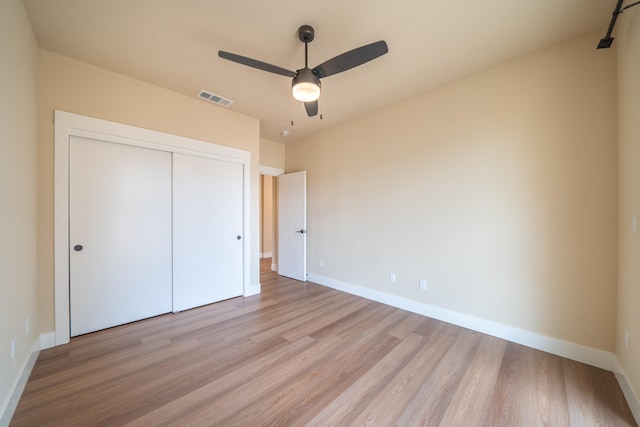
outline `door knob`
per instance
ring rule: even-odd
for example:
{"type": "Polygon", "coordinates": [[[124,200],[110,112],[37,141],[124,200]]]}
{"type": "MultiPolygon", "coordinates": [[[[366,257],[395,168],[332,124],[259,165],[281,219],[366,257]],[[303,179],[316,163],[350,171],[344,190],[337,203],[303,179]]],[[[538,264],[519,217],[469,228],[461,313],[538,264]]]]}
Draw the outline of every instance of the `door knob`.
{"type": "Polygon", "coordinates": [[[237,238],[237,240],[241,240],[242,236],[241,238],[241,235],[239,235],[235,238],[237,238]]]}
{"type": "Polygon", "coordinates": [[[78,252],[83,250],[83,246],[78,244],[79,245],[75,245],[73,249],[76,251],[78,251],[78,252]]]}

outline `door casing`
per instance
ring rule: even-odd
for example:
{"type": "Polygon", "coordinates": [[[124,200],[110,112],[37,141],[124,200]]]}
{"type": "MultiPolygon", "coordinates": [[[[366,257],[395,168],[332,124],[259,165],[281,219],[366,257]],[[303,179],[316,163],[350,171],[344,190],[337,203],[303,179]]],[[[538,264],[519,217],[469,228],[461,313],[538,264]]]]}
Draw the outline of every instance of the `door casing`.
{"type": "Polygon", "coordinates": [[[70,342],[69,301],[69,142],[72,136],[94,139],[164,151],[187,154],[244,164],[243,173],[243,295],[248,296],[256,292],[251,284],[250,267],[251,252],[250,205],[251,190],[250,185],[251,153],[243,150],[142,128],[89,117],[77,114],[55,110],[54,115],[54,310],[55,334],[53,346],[61,345],[70,342]]]}

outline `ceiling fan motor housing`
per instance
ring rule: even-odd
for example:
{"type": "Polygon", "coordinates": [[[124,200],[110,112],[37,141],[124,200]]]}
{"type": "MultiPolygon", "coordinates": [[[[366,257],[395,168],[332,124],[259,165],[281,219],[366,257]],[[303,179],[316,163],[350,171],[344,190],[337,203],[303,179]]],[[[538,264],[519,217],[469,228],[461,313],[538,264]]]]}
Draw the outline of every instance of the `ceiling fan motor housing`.
{"type": "Polygon", "coordinates": [[[302,102],[310,102],[318,99],[320,92],[321,83],[319,78],[314,74],[312,70],[307,67],[298,70],[297,74],[292,81],[292,88],[293,96],[298,100],[302,102]]]}

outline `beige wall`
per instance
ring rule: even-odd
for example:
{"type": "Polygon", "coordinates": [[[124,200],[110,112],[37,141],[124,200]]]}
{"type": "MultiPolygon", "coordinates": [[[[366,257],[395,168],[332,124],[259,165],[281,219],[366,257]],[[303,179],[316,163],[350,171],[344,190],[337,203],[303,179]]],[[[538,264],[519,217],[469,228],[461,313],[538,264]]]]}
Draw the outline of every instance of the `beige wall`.
{"type": "Polygon", "coordinates": [[[635,391],[636,397],[640,400],[640,232],[633,234],[631,220],[633,214],[637,214],[640,228],[640,47],[640,6],[625,12],[619,20],[620,26],[616,28],[617,34],[615,43],[618,53],[618,71],[619,87],[618,91],[619,125],[619,253],[618,318],[616,355],[635,391]],[[626,330],[629,334],[629,349],[625,349],[624,334],[626,330]]]}
{"type": "Polygon", "coordinates": [[[260,140],[260,166],[267,166],[275,168],[284,169],[285,167],[285,145],[282,143],[262,138],[260,140]]]}
{"type": "Polygon", "coordinates": [[[251,273],[250,284],[258,286],[259,280],[259,121],[197,99],[184,96],[122,75],[40,49],[39,56],[38,148],[39,188],[39,211],[38,240],[39,258],[38,279],[39,311],[41,319],[40,331],[44,333],[54,330],[53,269],[53,110],[56,109],[224,145],[251,151],[251,273]]]}
{"type": "Polygon", "coordinates": [[[38,338],[37,288],[36,275],[37,179],[36,149],[37,63],[37,46],[21,0],[3,0],[0,18],[0,220],[0,425],[5,421],[1,417],[7,404],[11,387],[28,358],[38,338]],[[15,359],[10,358],[11,341],[15,338],[16,345],[15,359]],[[30,318],[30,333],[26,334],[25,321],[30,318]]]}
{"type": "Polygon", "coordinates": [[[616,299],[617,158],[616,141],[616,52],[595,50],[594,45],[601,35],[593,34],[516,60],[420,95],[318,135],[286,145],[286,171],[308,170],[308,272],[553,337],[608,351],[615,349],[616,299]],[[419,279],[427,279],[429,291],[419,290],[419,279]],[[398,276],[395,285],[388,282],[390,271],[398,276]]]}

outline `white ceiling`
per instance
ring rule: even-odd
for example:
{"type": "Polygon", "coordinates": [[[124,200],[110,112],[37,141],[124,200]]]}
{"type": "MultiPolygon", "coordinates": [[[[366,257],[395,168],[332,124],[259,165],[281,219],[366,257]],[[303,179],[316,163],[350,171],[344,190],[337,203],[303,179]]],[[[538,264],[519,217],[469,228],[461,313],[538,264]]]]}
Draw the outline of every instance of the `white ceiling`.
{"type": "MultiPolygon", "coordinates": [[[[23,0],[40,47],[194,97],[203,89],[233,100],[232,110],[261,120],[261,137],[277,141],[288,142],[483,69],[589,32],[601,31],[593,41],[594,48],[606,31],[616,0],[600,0],[326,0],[319,2],[292,0],[259,1],[253,0],[23,0]],[[311,68],[345,51],[379,40],[386,40],[390,53],[357,68],[324,79],[320,104],[323,119],[306,117],[303,106],[291,100],[289,78],[247,67],[219,58],[216,51],[225,50],[295,71],[304,66],[304,45],[297,39],[297,28],[305,23],[315,27],[315,39],[309,46],[309,64],[311,68]],[[280,132],[286,129],[292,133],[288,138],[281,137],[280,132]]],[[[210,108],[225,108],[209,103],[210,108]]]]}

